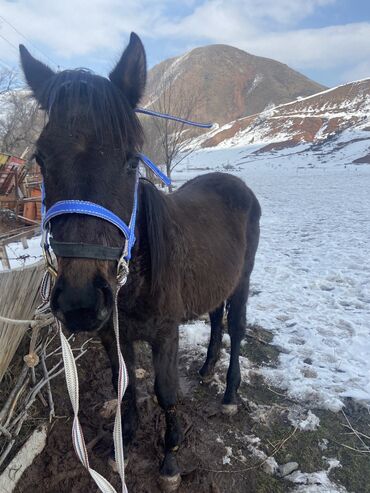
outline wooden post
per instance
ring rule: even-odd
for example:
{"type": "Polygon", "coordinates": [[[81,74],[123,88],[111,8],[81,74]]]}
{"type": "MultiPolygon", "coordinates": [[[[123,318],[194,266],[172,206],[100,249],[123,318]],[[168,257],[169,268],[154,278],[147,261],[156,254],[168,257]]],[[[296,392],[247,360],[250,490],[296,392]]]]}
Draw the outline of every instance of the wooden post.
{"type": "Polygon", "coordinates": [[[6,269],[10,269],[10,264],[7,253],[5,244],[4,243],[0,243],[0,259],[4,268],[6,269]]]}
{"type": "Polygon", "coordinates": [[[25,236],[21,238],[22,245],[24,249],[28,249],[28,242],[26,237],[25,236]]]}
{"type": "Polygon", "coordinates": [[[16,199],[15,208],[15,212],[16,218],[18,221],[19,205],[19,199],[18,180],[18,171],[16,167],[14,171],[15,193],[15,201],[16,199]]]}

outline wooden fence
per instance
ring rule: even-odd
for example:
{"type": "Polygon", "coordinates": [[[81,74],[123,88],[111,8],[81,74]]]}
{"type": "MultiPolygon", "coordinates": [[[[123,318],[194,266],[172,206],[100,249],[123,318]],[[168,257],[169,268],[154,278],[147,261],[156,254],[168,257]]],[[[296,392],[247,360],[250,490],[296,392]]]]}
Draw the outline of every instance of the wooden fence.
{"type": "MultiPolygon", "coordinates": [[[[40,262],[24,268],[0,272],[0,315],[8,318],[17,319],[32,319],[36,306],[40,303],[39,292],[39,288],[44,270],[44,262],[40,262]]],[[[27,325],[19,326],[0,321],[0,383],[27,329],[27,325]]]]}
{"type": "Polygon", "coordinates": [[[0,235],[0,261],[4,269],[11,269],[7,251],[7,246],[11,243],[17,242],[21,241],[24,249],[28,249],[28,242],[27,240],[41,233],[41,229],[40,225],[32,227],[26,227],[15,229],[6,233],[0,235]]]}

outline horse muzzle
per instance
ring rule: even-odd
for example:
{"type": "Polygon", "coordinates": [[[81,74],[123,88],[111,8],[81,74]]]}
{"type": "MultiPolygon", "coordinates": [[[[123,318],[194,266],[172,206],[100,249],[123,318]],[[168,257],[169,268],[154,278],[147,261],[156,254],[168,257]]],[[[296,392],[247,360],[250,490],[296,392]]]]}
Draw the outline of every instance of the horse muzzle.
{"type": "Polygon", "coordinates": [[[51,295],[50,305],[53,313],[63,324],[69,331],[74,333],[84,331],[88,332],[101,329],[108,321],[111,315],[113,306],[113,297],[112,290],[102,277],[96,277],[93,281],[77,287],[73,285],[61,274],[57,279],[51,295]]]}

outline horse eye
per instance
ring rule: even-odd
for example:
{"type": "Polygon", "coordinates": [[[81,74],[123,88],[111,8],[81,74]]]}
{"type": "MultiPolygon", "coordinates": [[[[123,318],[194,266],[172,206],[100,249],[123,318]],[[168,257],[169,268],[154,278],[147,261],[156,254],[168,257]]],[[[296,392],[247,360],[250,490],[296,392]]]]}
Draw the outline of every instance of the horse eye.
{"type": "Polygon", "coordinates": [[[129,159],[127,163],[128,167],[128,169],[133,169],[133,170],[137,169],[139,163],[139,159],[137,157],[133,157],[129,159]]]}

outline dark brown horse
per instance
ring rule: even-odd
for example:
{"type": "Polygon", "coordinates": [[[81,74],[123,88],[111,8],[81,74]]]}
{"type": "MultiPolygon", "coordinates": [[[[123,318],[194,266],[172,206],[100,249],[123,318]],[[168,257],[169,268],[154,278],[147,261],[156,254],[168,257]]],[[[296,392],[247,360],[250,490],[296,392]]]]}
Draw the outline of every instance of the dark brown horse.
{"type": "MultiPolygon", "coordinates": [[[[136,237],[127,284],[120,290],[119,301],[120,330],[122,350],[128,369],[130,382],[124,399],[123,431],[125,447],[132,441],[138,425],[138,415],[135,391],[135,369],[134,340],[145,340],[151,345],[155,375],[155,394],[166,416],[165,453],[160,475],[174,479],[180,474],[175,455],[183,437],[176,413],[178,385],[178,328],[180,323],[210,312],[211,336],[206,360],[199,373],[204,380],[212,376],[220,351],[225,305],[231,342],[231,351],[223,409],[227,412],[235,412],[240,381],[239,353],[246,326],[246,309],[250,277],[259,240],[260,206],[254,194],[239,178],[223,173],[210,173],[191,180],[172,194],[164,194],[148,181],[140,180],[136,237]]],[[[132,209],[135,177],[138,160],[135,156],[142,146],[142,130],[134,110],[144,90],[146,81],[146,61],[144,49],[138,37],[132,33],[128,46],[108,79],[94,75],[87,70],[75,70],[56,73],[33,57],[21,46],[21,60],[26,79],[41,107],[48,112],[48,120],[36,144],[36,156],[44,178],[47,209],[59,200],[80,199],[97,203],[111,210],[128,223],[132,209]]],[[[116,283],[116,266],[114,261],[58,257],[58,274],[51,298],[52,311],[71,332],[97,330],[112,363],[113,385],[116,386],[118,364],[112,328],[113,293],[116,283]]],[[[71,214],[57,217],[52,220],[53,237],[59,242],[76,242],[122,247],[123,239],[118,229],[100,218],[71,214]]]]}

